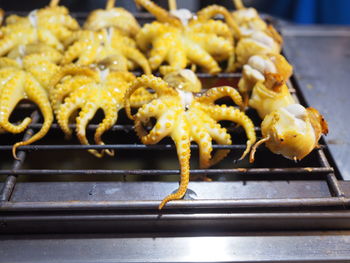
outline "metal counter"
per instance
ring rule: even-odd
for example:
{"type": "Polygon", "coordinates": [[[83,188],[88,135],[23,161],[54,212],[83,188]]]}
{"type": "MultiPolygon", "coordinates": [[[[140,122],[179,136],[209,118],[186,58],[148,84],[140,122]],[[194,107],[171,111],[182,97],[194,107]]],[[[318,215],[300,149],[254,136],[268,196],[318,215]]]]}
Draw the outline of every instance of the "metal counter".
{"type": "Polygon", "coordinates": [[[309,105],[318,109],[328,122],[329,126],[329,133],[326,139],[327,143],[342,176],[346,180],[350,180],[350,138],[347,133],[350,129],[350,105],[347,100],[350,96],[350,27],[316,26],[283,26],[282,31],[284,39],[284,52],[288,59],[294,67],[294,74],[304,94],[309,105]]]}

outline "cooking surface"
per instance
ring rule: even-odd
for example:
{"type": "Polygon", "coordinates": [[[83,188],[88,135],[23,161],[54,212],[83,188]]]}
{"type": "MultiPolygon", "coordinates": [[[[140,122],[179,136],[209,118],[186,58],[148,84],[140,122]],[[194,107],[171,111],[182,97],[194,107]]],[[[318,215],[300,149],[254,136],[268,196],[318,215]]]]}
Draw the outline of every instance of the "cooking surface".
{"type": "MultiPolygon", "coordinates": [[[[14,229],[22,234],[29,232],[66,232],[56,235],[3,236],[3,242],[0,246],[0,254],[14,262],[23,262],[29,259],[39,262],[113,262],[117,259],[127,262],[152,261],[236,261],[249,262],[264,260],[271,262],[281,260],[309,261],[322,259],[328,262],[344,259],[348,255],[349,241],[348,232],[307,232],[311,229],[350,229],[350,214],[346,208],[349,204],[341,194],[335,196],[329,190],[329,181],[324,180],[324,176],[312,173],[308,181],[289,180],[281,175],[267,179],[243,181],[242,176],[238,182],[191,183],[190,188],[198,196],[191,196],[191,190],[185,198],[213,199],[202,202],[180,201],[174,202],[161,215],[153,211],[159,201],[146,202],[149,200],[160,200],[162,196],[178,186],[176,182],[167,183],[149,182],[136,183],[110,182],[94,182],[96,177],[91,176],[86,182],[58,182],[46,181],[34,174],[34,182],[18,182],[9,202],[4,202],[2,208],[6,213],[1,216],[0,230],[14,229]],[[103,233],[118,232],[135,232],[139,234],[117,235],[101,234],[97,235],[77,234],[67,234],[80,231],[84,233],[99,232],[103,233]],[[280,231],[290,229],[308,229],[304,232],[273,232],[274,228],[280,231]],[[220,253],[216,258],[205,258],[205,252],[212,252],[220,253]],[[237,231],[250,230],[249,234],[230,234],[233,228],[237,231]],[[189,235],[207,236],[210,230],[212,238],[189,237],[189,235]],[[135,200],[144,199],[145,203],[126,203],[135,200]],[[272,231],[262,233],[252,232],[266,230],[272,231]],[[268,198],[275,198],[275,202],[270,202],[268,198]],[[125,204],[114,200],[126,200],[125,204]],[[216,203],[215,198],[220,198],[221,202],[216,203]],[[311,206],[303,207],[306,203],[311,206]]],[[[306,97],[308,103],[321,111],[329,122],[331,133],[327,139],[342,176],[350,180],[349,165],[345,163],[349,158],[349,139],[345,135],[349,129],[346,100],[348,94],[347,83],[350,67],[348,49],[350,45],[349,32],[345,29],[334,29],[307,27],[302,28],[289,26],[283,28],[285,43],[285,54],[294,66],[296,79],[306,97]]],[[[54,168],[54,163],[42,163],[37,167],[34,161],[31,169],[54,168]]],[[[346,197],[350,191],[349,182],[340,182],[346,197]]],[[[29,152],[29,158],[35,158],[35,152],[29,152]]],[[[283,163],[275,162],[275,167],[283,167],[283,163]]],[[[321,174],[332,172],[325,169],[321,174]]],[[[57,167],[71,169],[71,167],[57,167]]]]}
{"type": "Polygon", "coordinates": [[[284,39],[284,52],[288,59],[294,67],[294,74],[304,94],[309,105],[318,109],[328,122],[329,126],[329,133],[326,139],[329,148],[334,158],[342,176],[346,180],[350,180],[350,139],[349,135],[350,125],[349,119],[350,105],[348,101],[350,94],[350,31],[350,27],[292,26],[286,26],[282,28],[282,32],[284,39]]]}

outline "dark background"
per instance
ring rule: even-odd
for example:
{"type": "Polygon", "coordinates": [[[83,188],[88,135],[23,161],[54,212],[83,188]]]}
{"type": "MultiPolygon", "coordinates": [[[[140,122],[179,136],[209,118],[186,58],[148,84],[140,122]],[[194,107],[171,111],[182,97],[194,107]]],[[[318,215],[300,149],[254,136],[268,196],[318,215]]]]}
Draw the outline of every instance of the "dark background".
{"type": "MultiPolygon", "coordinates": [[[[350,24],[350,17],[349,13],[350,9],[350,0],[246,0],[244,2],[246,6],[254,6],[261,12],[269,14],[298,23],[309,24],[317,23],[322,24],[350,24]]],[[[49,3],[49,0],[34,0],[30,1],[26,0],[0,0],[0,7],[8,11],[28,11],[45,6],[49,3]]],[[[73,12],[80,11],[87,12],[97,8],[102,8],[105,4],[105,0],[62,0],[61,3],[69,8],[73,12]]],[[[178,0],[178,8],[188,8],[195,11],[202,7],[212,4],[217,4],[224,5],[230,9],[234,8],[231,0],[223,0],[219,1],[209,0],[178,0]]],[[[123,6],[133,12],[137,11],[133,0],[117,0],[117,6],[123,6]]],[[[163,6],[167,7],[167,0],[155,1],[163,6]]]]}

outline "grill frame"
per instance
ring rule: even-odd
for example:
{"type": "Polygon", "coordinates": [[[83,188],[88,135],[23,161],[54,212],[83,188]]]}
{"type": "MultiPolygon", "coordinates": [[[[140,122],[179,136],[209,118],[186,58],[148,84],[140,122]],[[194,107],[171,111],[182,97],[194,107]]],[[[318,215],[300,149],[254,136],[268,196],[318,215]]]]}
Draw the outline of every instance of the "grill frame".
{"type": "MultiPolygon", "coordinates": [[[[18,175],[44,175],[75,174],[88,176],[92,174],[102,175],[157,174],[155,175],[179,174],[179,170],[73,170],[48,169],[28,170],[21,169],[29,150],[58,150],[119,149],[152,151],[157,150],[174,150],[174,145],[157,145],[147,146],[139,144],[133,145],[118,144],[112,145],[31,145],[18,148],[18,159],[13,162],[12,169],[1,170],[0,175],[8,175],[2,187],[0,194],[0,211],[4,215],[0,217],[4,232],[8,233],[17,232],[15,227],[19,225],[28,232],[62,231],[57,227],[50,226],[46,230],[33,227],[34,223],[40,221],[40,225],[51,224],[43,221],[54,222],[58,221],[67,222],[77,221],[87,223],[76,229],[82,231],[93,222],[117,220],[111,225],[123,233],[123,225],[132,226],[138,230],[144,230],[144,223],[139,227],[127,221],[132,220],[138,223],[143,222],[157,222],[151,229],[157,231],[174,225],[168,222],[175,220],[182,229],[186,229],[186,224],[191,220],[202,219],[200,225],[205,228],[210,223],[217,223],[218,227],[222,226],[223,220],[230,218],[234,221],[248,219],[256,219],[258,223],[254,223],[253,225],[267,228],[277,229],[284,226],[275,223],[282,218],[288,222],[288,228],[300,228],[300,222],[306,223],[306,227],[313,229],[322,227],[322,222],[313,226],[313,222],[327,218],[336,218],[343,222],[337,226],[332,226],[335,220],[329,220],[323,226],[327,229],[350,228],[350,224],[345,222],[349,217],[350,198],[347,197],[343,187],[347,182],[343,181],[340,174],[334,174],[337,170],[328,152],[326,142],[321,138],[322,147],[315,149],[320,166],[316,167],[281,168],[245,168],[223,169],[192,169],[190,174],[217,174],[221,173],[245,175],[252,174],[256,175],[263,174],[320,174],[329,187],[330,197],[312,198],[277,198],[255,199],[230,199],[182,200],[170,202],[162,212],[157,211],[159,200],[148,201],[142,200],[118,201],[74,201],[36,202],[12,201],[11,196],[16,184],[18,175]],[[277,208],[278,213],[274,213],[277,208]],[[267,224],[269,218],[271,222],[267,224]],[[297,219],[297,223],[292,221],[297,219]]],[[[302,91],[293,75],[288,85],[292,93],[303,105],[307,106],[302,91]]],[[[40,117],[38,112],[34,111],[32,115],[33,122],[25,133],[22,140],[26,140],[34,131],[40,127],[39,121],[40,117]]],[[[240,73],[222,73],[214,77],[204,73],[197,73],[198,77],[205,79],[213,79],[236,78],[240,77],[240,73]]],[[[227,149],[240,150],[244,149],[245,145],[214,145],[214,149],[227,149]]],[[[141,23],[153,19],[147,14],[137,14],[136,17],[141,23]]],[[[110,130],[130,130],[133,126],[117,124],[110,130]]],[[[235,227],[251,229],[253,223],[238,223],[235,227]]],[[[9,151],[13,146],[1,146],[0,151],[9,151]]],[[[83,19],[87,14],[79,14],[75,17],[83,19]]],[[[100,231],[106,228],[101,225],[96,225],[100,231]]],[[[58,129],[58,124],[53,124],[51,129],[58,129]]],[[[94,129],[97,125],[89,125],[87,129],[94,129]]],[[[234,227],[231,223],[227,223],[225,227],[234,227]]],[[[190,149],[198,149],[193,144],[190,149]]],[[[32,108],[24,104],[23,108],[32,108]]],[[[69,230],[75,232],[74,227],[69,230]]],[[[193,225],[199,222],[193,221],[193,225]]],[[[261,129],[256,127],[257,132],[261,129]]]]}

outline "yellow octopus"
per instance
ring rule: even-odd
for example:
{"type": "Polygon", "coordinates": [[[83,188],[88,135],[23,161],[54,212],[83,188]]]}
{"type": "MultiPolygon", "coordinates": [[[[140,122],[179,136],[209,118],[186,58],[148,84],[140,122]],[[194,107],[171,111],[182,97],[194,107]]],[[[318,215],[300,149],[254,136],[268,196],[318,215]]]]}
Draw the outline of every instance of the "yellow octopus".
{"type": "Polygon", "coordinates": [[[51,46],[57,49],[63,50],[63,46],[62,42],[71,36],[72,32],[80,28],[76,20],[71,17],[68,13],[68,11],[65,7],[57,6],[57,1],[52,1],[51,6],[41,9],[32,11],[27,17],[22,17],[15,15],[9,16],[6,20],[6,25],[1,28],[0,51],[0,56],[5,55],[18,45],[23,45],[40,42],[51,46]]]}
{"type": "MultiPolygon", "coordinates": [[[[68,139],[73,134],[69,126],[69,120],[72,114],[81,109],[76,119],[77,124],[76,129],[77,137],[82,144],[88,145],[89,143],[86,137],[86,127],[97,111],[100,107],[104,112],[105,116],[96,130],[94,137],[95,143],[100,145],[104,144],[101,138],[104,132],[113,126],[117,120],[119,110],[123,108],[123,101],[125,92],[129,86],[129,83],[135,78],[133,74],[128,72],[111,72],[108,68],[102,71],[97,68],[82,67],[75,65],[67,65],[60,70],[53,78],[50,84],[50,98],[58,123],[68,139]]],[[[138,107],[155,97],[146,90],[142,90],[132,97],[132,105],[138,107]]],[[[106,153],[109,155],[114,155],[114,151],[106,150],[100,152],[93,150],[88,151],[97,157],[101,157],[106,153]]]]}
{"type": "Polygon", "coordinates": [[[97,64],[106,67],[108,67],[112,70],[125,71],[132,70],[138,64],[146,74],[150,74],[151,71],[147,60],[141,52],[137,48],[134,40],[124,35],[114,28],[109,28],[107,29],[103,29],[97,32],[93,31],[76,31],[66,42],[67,45],[71,44],[68,48],[63,57],[61,64],[65,65],[75,61],[77,65],[85,66],[93,64],[97,64]]]}
{"type": "Polygon", "coordinates": [[[44,52],[40,54],[35,54],[34,50],[39,50],[44,51],[45,48],[39,45],[37,49],[34,47],[29,47],[29,51],[26,53],[26,46],[22,47],[21,54],[24,54],[24,57],[18,56],[14,59],[6,57],[0,58],[0,128],[11,133],[20,133],[24,131],[31,122],[31,117],[26,117],[20,124],[16,125],[8,122],[12,112],[18,103],[23,99],[27,99],[31,100],[37,104],[43,115],[44,121],[41,129],[29,139],[25,141],[16,143],[13,148],[13,155],[16,159],[16,151],[17,147],[30,144],[42,138],[48,131],[53,120],[53,115],[47,90],[51,77],[57,72],[59,68],[54,62],[60,59],[57,51],[49,48],[44,52]]]}
{"type": "Polygon", "coordinates": [[[160,69],[162,74],[179,69],[185,69],[189,64],[201,66],[204,71],[215,74],[221,71],[218,61],[226,60],[233,54],[233,41],[232,34],[228,26],[222,22],[213,20],[203,21],[195,19],[185,20],[181,20],[167,11],[161,8],[149,0],[136,0],[136,3],[144,7],[159,20],[146,25],[141,29],[136,38],[137,43],[143,52],[148,52],[150,66],[152,70],[160,69]],[[169,64],[166,66],[161,64],[165,62],[169,64]]]}
{"type": "Polygon", "coordinates": [[[205,8],[198,12],[198,19],[204,21],[205,21],[219,14],[224,16],[226,22],[233,32],[235,37],[238,41],[236,46],[234,59],[236,63],[230,63],[227,71],[233,71],[242,67],[248,60],[251,56],[261,54],[273,53],[277,54],[281,52],[282,38],[272,25],[267,25],[265,21],[261,19],[255,8],[245,8],[241,0],[233,0],[237,10],[232,13],[232,14],[224,7],[216,5],[212,5],[205,8]]]}
{"type": "Polygon", "coordinates": [[[107,0],[106,9],[97,9],[90,13],[84,25],[84,29],[88,30],[97,31],[103,29],[112,27],[118,30],[127,36],[132,37],[130,38],[135,38],[140,29],[140,27],[138,23],[132,14],[123,8],[118,8],[114,7],[115,3],[115,0],[107,0]]]}
{"type": "Polygon", "coordinates": [[[248,138],[247,147],[241,158],[244,158],[246,154],[250,151],[251,145],[255,143],[256,137],[253,123],[245,114],[235,107],[223,105],[215,105],[215,101],[223,97],[229,96],[237,105],[242,105],[242,98],[236,90],[227,86],[213,88],[201,95],[195,96],[194,92],[199,92],[201,88],[193,72],[189,70],[180,70],[165,76],[165,80],[151,75],[144,75],[136,79],[126,94],[125,99],[125,107],[127,115],[135,121],[135,129],[143,144],[156,144],[166,136],[170,136],[176,145],[181,171],[181,176],[180,185],[176,193],[168,195],[159,206],[161,210],[168,201],[181,199],[184,196],[189,182],[189,173],[190,147],[191,141],[195,141],[199,145],[200,157],[200,168],[206,168],[215,164],[224,158],[229,152],[229,150],[220,150],[211,156],[213,140],[220,144],[232,144],[230,133],[217,122],[223,120],[227,120],[240,124],[245,130],[248,138]],[[154,90],[158,97],[139,108],[135,115],[131,115],[130,104],[130,96],[140,88],[150,88],[154,90]],[[144,125],[147,125],[152,117],[157,119],[156,123],[149,133],[144,129],[144,125]],[[184,82],[178,80],[182,78],[184,82]]]}

